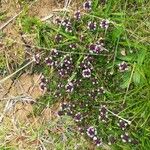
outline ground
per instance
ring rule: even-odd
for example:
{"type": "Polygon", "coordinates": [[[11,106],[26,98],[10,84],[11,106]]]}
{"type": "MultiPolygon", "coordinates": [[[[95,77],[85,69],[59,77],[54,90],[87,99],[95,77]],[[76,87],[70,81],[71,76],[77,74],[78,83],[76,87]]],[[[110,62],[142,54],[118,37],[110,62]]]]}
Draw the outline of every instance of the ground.
{"type": "MultiPolygon", "coordinates": [[[[0,134],[0,149],[6,149],[4,148],[19,150],[33,150],[37,149],[41,147],[44,149],[62,149],[66,149],[66,144],[69,144],[67,140],[75,144],[71,144],[70,147],[73,147],[77,149],[81,147],[82,150],[81,143],[86,143],[85,139],[74,134],[76,133],[70,130],[75,128],[73,121],[69,118],[59,118],[57,114],[57,109],[59,108],[59,104],[51,108],[45,108],[40,116],[34,116],[33,113],[32,101],[36,102],[36,98],[37,98],[44,94],[39,88],[39,79],[41,75],[39,74],[29,75],[31,73],[27,72],[22,74],[15,80],[9,79],[3,84],[0,85],[0,134]],[[78,140],[73,140],[71,141],[66,132],[71,132],[72,136],[75,136],[79,137],[78,140]],[[59,142],[59,138],[63,137],[62,142],[59,142]],[[57,135],[53,136],[54,133],[57,133],[57,135]],[[14,105],[12,104],[14,101],[14,105]]],[[[10,43],[10,48],[2,48],[0,52],[1,54],[5,55],[5,59],[10,75],[16,68],[16,66],[11,66],[10,63],[11,61],[17,65],[22,64],[24,56],[24,51],[25,47],[21,45],[17,44],[11,44],[15,41],[22,44],[22,37],[20,33],[19,25],[14,21],[4,28],[3,32],[5,35],[0,40],[1,43],[10,43]]],[[[51,14],[53,9],[62,7],[62,2],[58,1],[50,0],[39,0],[30,7],[28,12],[30,16],[35,16],[41,19],[51,14]]],[[[5,12],[6,16],[1,20],[0,25],[1,26],[8,20],[21,11],[24,5],[24,1],[13,1],[10,0],[6,1],[1,1],[1,12],[5,12]]],[[[33,39],[29,37],[24,37],[28,42],[32,42],[33,39]]],[[[5,76],[1,75],[0,78],[1,79],[5,76]]],[[[32,2],[29,2],[30,5],[32,2]]]]}

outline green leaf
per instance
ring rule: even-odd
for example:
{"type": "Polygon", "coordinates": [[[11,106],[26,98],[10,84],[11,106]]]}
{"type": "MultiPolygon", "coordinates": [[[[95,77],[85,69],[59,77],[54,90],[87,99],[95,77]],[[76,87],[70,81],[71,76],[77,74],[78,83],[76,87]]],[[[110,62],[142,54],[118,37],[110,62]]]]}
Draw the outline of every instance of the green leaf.
{"type": "Polygon", "coordinates": [[[93,10],[94,10],[98,7],[99,1],[100,0],[94,0],[93,3],[92,7],[93,5],[93,10]]]}
{"type": "Polygon", "coordinates": [[[140,84],[141,78],[141,76],[139,72],[137,71],[139,70],[135,70],[135,72],[133,74],[133,81],[135,85],[136,85],[140,84]]]}
{"type": "Polygon", "coordinates": [[[119,38],[124,31],[124,28],[121,26],[119,26],[113,30],[112,35],[112,40],[114,41],[119,38]]]}
{"type": "Polygon", "coordinates": [[[144,49],[143,51],[142,49],[138,55],[138,57],[137,61],[139,65],[142,65],[143,61],[144,62],[146,55],[147,51],[144,49]]]}

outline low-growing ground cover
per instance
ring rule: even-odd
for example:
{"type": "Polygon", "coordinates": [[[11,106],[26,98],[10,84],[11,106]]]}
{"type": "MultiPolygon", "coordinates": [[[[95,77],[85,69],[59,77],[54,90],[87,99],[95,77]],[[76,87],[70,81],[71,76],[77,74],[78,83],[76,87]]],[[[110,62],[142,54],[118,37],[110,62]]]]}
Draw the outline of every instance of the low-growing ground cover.
{"type": "Polygon", "coordinates": [[[52,106],[57,103],[60,103],[60,107],[57,113],[60,117],[68,115],[72,117],[80,133],[90,142],[94,144],[97,149],[106,149],[104,145],[109,145],[109,149],[137,149],[148,150],[150,147],[149,137],[150,138],[149,126],[150,108],[150,73],[149,68],[150,64],[149,38],[149,9],[150,5],[148,1],[140,0],[135,2],[131,1],[114,0],[104,1],[95,0],[81,2],[73,9],[63,10],[52,16],[48,22],[44,23],[40,20],[34,17],[27,16],[26,12],[20,16],[17,23],[20,23],[22,32],[28,34],[34,34],[35,45],[25,44],[30,49],[32,49],[34,62],[34,66],[31,72],[42,74],[40,80],[39,88],[43,91],[44,95],[38,99],[38,103],[34,105],[34,111],[35,115],[39,115],[45,107],[52,106]]]}

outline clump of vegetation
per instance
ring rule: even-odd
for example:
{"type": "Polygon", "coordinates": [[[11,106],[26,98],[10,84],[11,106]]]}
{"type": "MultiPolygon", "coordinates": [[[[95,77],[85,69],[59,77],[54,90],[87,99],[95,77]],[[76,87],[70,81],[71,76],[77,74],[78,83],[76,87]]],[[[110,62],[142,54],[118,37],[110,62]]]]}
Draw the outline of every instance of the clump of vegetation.
{"type": "Polygon", "coordinates": [[[54,18],[54,22],[50,24],[44,24],[34,19],[29,19],[31,24],[28,23],[29,27],[23,25],[28,21],[27,17],[22,23],[24,31],[37,33],[37,46],[34,57],[35,62],[34,71],[42,73],[40,88],[46,94],[39,99],[44,105],[38,106],[38,112],[47,105],[51,105],[57,102],[61,102],[61,107],[58,115],[67,115],[72,116],[82,134],[93,142],[96,146],[100,147],[104,144],[108,144],[114,149],[149,149],[150,145],[149,141],[150,135],[149,129],[150,92],[150,72],[148,68],[150,64],[148,46],[143,42],[138,42],[135,38],[131,37],[128,31],[132,24],[127,23],[133,18],[130,15],[130,10],[136,10],[140,9],[145,1],[138,1],[134,4],[134,8],[132,2],[128,2],[121,4],[121,1],[110,1],[101,3],[101,1],[96,0],[94,1],[88,1],[84,2],[83,6],[72,13],[62,14],[58,17],[54,18]]]}

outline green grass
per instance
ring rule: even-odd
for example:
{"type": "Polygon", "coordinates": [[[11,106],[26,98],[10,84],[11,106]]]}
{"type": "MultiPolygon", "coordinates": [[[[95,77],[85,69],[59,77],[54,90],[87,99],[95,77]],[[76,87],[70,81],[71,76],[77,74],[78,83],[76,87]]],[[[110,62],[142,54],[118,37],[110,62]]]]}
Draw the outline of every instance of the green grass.
{"type": "MultiPolygon", "coordinates": [[[[110,52],[110,57],[100,56],[100,59],[96,55],[97,61],[94,67],[94,76],[98,77],[99,81],[107,90],[106,94],[98,98],[91,107],[87,108],[76,107],[75,112],[89,113],[91,117],[84,120],[85,122],[80,126],[85,126],[85,124],[96,126],[99,133],[99,135],[103,137],[107,142],[107,135],[116,133],[118,141],[112,148],[115,149],[139,149],[146,150],[150,148],[149,136],[150,138],[149,129],[149,122],[150,114],[149,116],[150,104],[150,73],[148,68],[150,65],[150,56],[148,40],[148,34],[149,30],[148,21],[150,3],[147,1],[135,1],[137,2],[118,0],[119,1],[109,0],[106,4],[99,7],[99,2],[96,0],[93,3],[93,11],[86,13],[79,25],[82,29],[81,33],[86,36],[86,41],[84,44],[79,41],[75,31],[71,34],[66,33],[62,28],[58,29],[52,25],[36,23],[33,26],[33,32],[37,34],[37,42],[38,46],[49,48],[57,48],[66,51],[68,43],[80,43],[79,53],[87,50],[82,46],[94,41],[99,36],[105,37],[107,50],[108,48],[110,52]],[[118,115],[132,121],[132,123],[128,131],[132,137],[139,141],[139,145],[137,146],[130,144],[125,144],[121,143],[119,138],[122,133],[116,125],[118,120],[115,116],[110,115],[111,120],[105,129],[106,124],[100,123],[97,124],[98,120],[96,119],[98,114],[97,110],[93,110],[102,103],[105,103],[109,108],[111,110],[119,111],[118,115]],[[109,18],[112,23],[109,30],[105,33],[101,30],[94,32],[88,32],[85,27],[88,20],[98,21],[101,18],[109,18]],[[118,63],[123,61],[126,61],[130,66],[129,71],[122,73],[118,73],[116,67],[118,63]],[[52,40],[57,33],[62,34],[64,38],[62,43],[57,44],[52,40]],[[125,50],[125,56],[120,53],[125,50]],[[113,72],[112,76],[108,75],[109,72],[113,72]],[[111,62],[107,63],[106,58],[111,62]],[[105,78],[104,71],[107,75],[105,78]]],[[[89,81],[84,80],[84,84],[72,94],[68,96],[62,89],[62,96],[57,100],[52,96],[56,90],[57,82],[61,82],[56,74],[51,74],[51,70],[43,65],[42,72],[46,76],[52,81],[50,87],[51,93],[42,98],[41,101],[47,105],[55,103],[66,97],[73,103],[76,104],[85,103],[88,98],[85,94],[80,91],[84,90],[91,92],[92,88],[89,81]]],[[[83,56],[72,56],[77,68],[78,66],[78,62],[83,59],[83,56]]],[[[77,80],[81,77],[77,77],[74,73],[79,69],[75,68],[75,71],[67,78],[72,79],[76,78],[77,80]]],[[[22,27],[24,29],[28,28],[29,24],[22,27]]],[[[67,84],[66,80],[62,81],[62,83],[67,84]]],[[[74,29],[78,26],[75,22],[74,29]]],[[[22,24],[24,25],[24,19],[22,24]]]]}
{"type": "MultiPolygon", "coordinates": [[[[35,45],[42,48],[33,49],[34,53],[44,52],[40,65],[35,65],[33,69],[33,73],[42,73],[49,81],[47,87],[49,91],[43,96],[38,99],[39,104],[35,104],[35,114],[39,115],[46,106],[51,106],[56,103],[66,101],[72,104],[76,104],[73,110],[74,115],[80,111],[85,117],[82,123],[76,123],[76,125],[84,128],[86,133],[86,128],[90,126],[96,127],[98,132],[98,136],[102,138],[105,144],[108,144],[108,135],[114,135],[117,140],[116,144],[110,145],[111,149],[118,150],[146,150],[150,149],[150,126],[149,128],[150,120],[150,72],[149,68],[150,64],[149,35],[150,30],[149,25],[150,2],[145,0],[137,0],[136,2],[132,0],[124,1],[126,0],[110,0],[105,4],[99,4],[99,0],[93,0],[92,12],[86,12],[80,22],[73,21],[73,33],[69,33],[65,32],[64,28],[57,26],[52,23],[50,24],[41,22],[39,19],[30,17],[25,14],[19,18],[19,22],[21,22],[23,32],[27,34],[35,34],[35,45]],[[90,80],[84,79],[80,87],[76,88],[74,92],[70,94],[66,93],[65,89],[63,88],[59,91],[62,95],[56,98],[54,93],[57,92],[57,86],[60,82],[65,85],[67,84],[68,80],[78,80],[82,78],[80,74],[81,70],[79,66],[85,55],[80,53],[88,53],[86,46],[87,45],[96,41],[101,37],[105,38],[106,48],[109,52],[105,52],[99,56],[94,56],[95,62],[92,64],[94,68],[92,74],[93,77],[97,77],[99,84],[97,86],[92,86],[90,80]],[[57,68],[51,68],[45,65],[44,60],[49,54],[51,52],[51,48],[55,48],[64,52],[69,53],[73,60],[74,70],[64,79],[58,76],[57,68]],[[106,123],[101,122],[98,118],[98,110],[101,104],[105,104],[110,111],[118,112],[117,115],[131,121],[131,125],[127,128],[126,132],[128,132],[131,139],[135,139],[139,142],[137,145],[122,142],[120,137],[124,132],[116,125],[120,118],[108,112],[109,121],[106,123]],[[92,32],[87,29],[87,24],[89,20],[99,22],[101,18],[110,19],[110,26],[107,31],[98,28],[97,30],[92,32]],[[93,101],[89,100],[87,93],[89,93],[94,89],[99,87],[103,86],[106,91],[106,93],[94,99],[93,101]],[[125,72],[119,72],[117,65],[124,61],[129,64],[129,70],[125,72]],[[54,38],[58,33],[63,36],[63,40],[59,43],[55,42],[54,38]],[[77,43],[78,49],[72,50],[67,45],[77,43]],[[86,37],[83,42],[78,38],[82,34],[86,37]],[[88,107],[84,106],[88,103],[88,107]]],[[[73,133],[66,133],[71,141],[65,145],[57,136],[55,133],[51,137],[57,140],[54,140],[56,149],[66,148],[74,149],[74,141],[77,138],[71,138],[73,133]]],[[[64,54],[61,54],[61,58],[57,58],[59,62],[63,62],[65,58],[64,54]]],[[[72,17],[68,12],[65,17],[72,17]]],[[[85,132],[84,136],[89,141],[90,141],[85,132]]],[[[59,15],[63,18],[63,13],[59,15]]],[[[35,131],[35,137],[38,132],[35,131]]]]}

